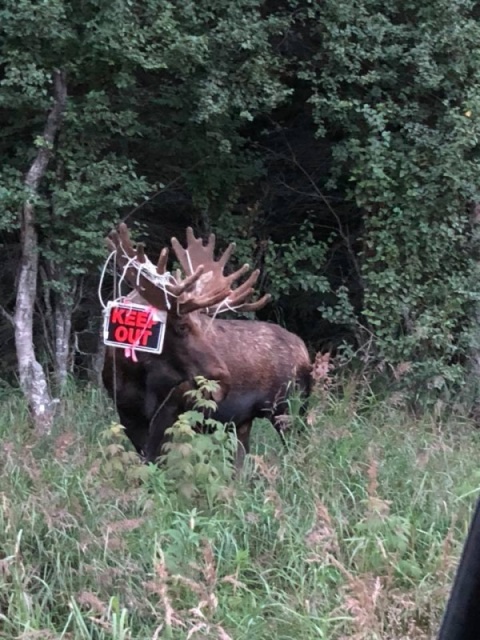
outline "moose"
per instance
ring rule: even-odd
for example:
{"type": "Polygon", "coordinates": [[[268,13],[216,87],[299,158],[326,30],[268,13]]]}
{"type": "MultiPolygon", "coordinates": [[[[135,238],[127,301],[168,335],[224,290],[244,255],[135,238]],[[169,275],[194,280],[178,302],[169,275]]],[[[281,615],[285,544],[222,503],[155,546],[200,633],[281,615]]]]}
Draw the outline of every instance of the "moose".
{"type": "Polygon", "coordinates": [[[211,234],[206,244],[188,228],[186,249],[175,237],[170,241],[181,269],[172,274],[167,270],[168,248],[161,250],[156,269],[145,256],[143,244],[133,245],[126,224],[120,224],[118,228],[110,233],[107,242],[125,279],[134,290],[126,297],[130,303],[142,304],[167,313],[163,350],[160,354],[139,352],[136,358],[127,358],[117,347],[107,347],[102,377],[105,387],[116,405],[120,420],[133,445],[146,462],[154,462],[160,454],[167,439],[165,432],[188,407],[186,392],[195,388],[195,376],[217,381],[218,389],[213,395],[217,408],[212,418],[235,426],[238,444],[234,465],[240,470],[249,447],[250,432],[253,420],[258,417],[270,417],[278,433],[282,435],[280,422],[287,409],[288,392],[294,387],[305,395],[309,393],[311,365],[308,351],[302,339],[278,325],[250,319],[225,319],[216,317],[224,310],[251,311],[262,308],[271,298],[268,294],[253,302],[247,302],[253,292],[260,271],[254,270],[242,284],[238,283],[250,268],[246,265],[226,276],[224,270],[235,245],[231,243],[217,261],[214,257],[215,235],[211,234]]]}

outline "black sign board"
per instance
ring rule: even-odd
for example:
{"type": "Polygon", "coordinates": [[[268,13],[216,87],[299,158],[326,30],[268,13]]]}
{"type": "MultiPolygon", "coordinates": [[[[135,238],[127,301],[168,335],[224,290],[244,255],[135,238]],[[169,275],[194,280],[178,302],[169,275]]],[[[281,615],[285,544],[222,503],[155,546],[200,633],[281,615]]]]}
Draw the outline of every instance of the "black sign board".
{"type": "Polygon", "coordinates": [[[147,306],[132,303],[110,302],[107,307],[104,324],[104,341],[106,345],[145,352],[162,353],[166,325],[167,313],[147,306]]]}

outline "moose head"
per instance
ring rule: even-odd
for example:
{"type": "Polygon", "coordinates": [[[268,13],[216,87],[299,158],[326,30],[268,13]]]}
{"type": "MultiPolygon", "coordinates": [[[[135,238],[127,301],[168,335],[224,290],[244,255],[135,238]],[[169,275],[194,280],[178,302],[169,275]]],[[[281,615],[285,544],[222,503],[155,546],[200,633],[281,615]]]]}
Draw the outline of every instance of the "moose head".
{"type": "Polygon", "coordinates": [[[171,243],[181,268],[174,275],[167,271],[168,248],[161,251],[156,267],[146,257],[143,245],[133,246],[126,225],[122,225],[110,234],[107,243],[126,279],[135,290],[128,296],[132,302],[145,303],[168,314],[163,353],[159,354],[140,353],[136,362],[126,358],[114,348],[107,349],[103,378],[105,386],[115,402],[122,422],[131,441],[148,462],[156,459],[165,440],[165,431],[186,407],[185,392],[193,387],[197,375],[219,382],[219,391],[215,398],[218,408],[214,418],[235,423],[240,446],[236,464],[241,465],[248,443],[252,419],[262,416],[276,416],[285,411],[286,390],[295,382],[305,391],[309,386],[310,364],[307,351],[301,339],[276,325],[250,320],[227,320],[216,317],[224,310],[254,311],[264,306],[271,297],[267,294],[253,302],[248,302],[259,274],[258,270],[253,271],[242,284],[238,283],[250,268],[246,264],[228,276],[224,271],[235,244],[230,244],[217,261],[214,257],[215,235],[211,234],[206,244],[188,228],[186,249],[173,237],[171,243]]]}

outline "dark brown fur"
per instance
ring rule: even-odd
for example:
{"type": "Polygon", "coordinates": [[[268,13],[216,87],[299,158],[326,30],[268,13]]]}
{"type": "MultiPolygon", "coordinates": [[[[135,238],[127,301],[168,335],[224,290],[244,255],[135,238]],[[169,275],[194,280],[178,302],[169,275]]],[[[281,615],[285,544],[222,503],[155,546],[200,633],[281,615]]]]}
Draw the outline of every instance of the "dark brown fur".
{"type": "Polygon", "coordinates": [[[305,345],[299,337],[276,325],[258,321],[213,319],[199,312],[193,312],[181,319],[169,314],[164,351],[161,355],[138,353],[138,364],[126,358],[122,350],[108,349],[103,374],[104,385],[116,403],[120,419],[137,451],[148,461],[155,461],[165,440],[165,431],[187,407],[184,392],[194,387],[194,377],[199,375],[220,381],[221,391],[217,397],[218,409],[213,417],[221,421],[234,423],[240,444],[236,464],[241,467],[245,453],[249,451],[249,439],[252,422],[257,417],[275,418],[286,411],[286,397],[291,384],[308,394],[310,377],[310,361],[305,345]]]}
{"type": "Polygon", "coordinates": [[[249,439],[252,422],[256,417],[270,417],[280,433],[276,418],[285,413],[287,393],[293,385],[308,394],[310,377],[310,362],[306,346],[299,337],[274,324],[248,320],[225,320],[214,317],[222,310],[222,304],[239,309],[253,311],[268,303],[268,293],[255,302],[247,302],[259,274],[257,269],[241,284],[237,282],[249,269],[247,264],[228,276],[223,271],[234,245],[230,245],[218,260],[214,259],[215,237],[212,233],[205,245],[188,227],[186,250],[174,237],[171,243],[184,272],[172,277],[166,271],[168,249],[162,249],[156,270],[158,277],[168,277],[163,286],[144,276],[141,269],[145,263],[143,245],[133,248],[126,225],[122,224],[109,237],[107,244],[116,254],[117,264],[125,270],[124,275],[135,291],[128,296],[132,302],[148,304],[168,312],[163,354],[157,355],[138,353],[138,363],[126,358],[122,349],[108,348],[103,373],[104,384],[116,404],[122,424],[137,450],[148,461],[154,461],[160,453],[166,438],[165,432],[188,406],[184,393],[194,387],[196,375],[219,382],[219,390],[213,398],[217,403],[217,410],[212,418],[235,425],[239,443],[235,464],[240,467],[249,448],[249,439]]]}

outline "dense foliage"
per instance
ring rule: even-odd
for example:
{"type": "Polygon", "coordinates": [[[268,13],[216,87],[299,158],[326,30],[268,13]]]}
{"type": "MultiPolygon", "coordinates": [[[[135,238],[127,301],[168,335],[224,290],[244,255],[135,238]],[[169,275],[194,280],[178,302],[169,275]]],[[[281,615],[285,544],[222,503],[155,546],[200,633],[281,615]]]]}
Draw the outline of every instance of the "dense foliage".
{"type": "MultiPolygon", "coordinates": [[[[270,638],[276,630],[278,637],[428,638],[436,632],[477,487],[476,434],[452,400],[447,417],[440,400],[458,398],[480,375],[479,239],[480,9],[474,0],[279,0],[152,0],[3,0],[0,7],[0,470],[0,637],[128,639],[150,637],[270,638]],[[330,392],[318,385],[305,416],[294,415],[288,450],[279,457],[267,422],[256,422],[257,442],[247,462],[248,486],[233,477],[229,455],[234,438],[223,425],[208,423],[215,434],[197,435],[202,398],[173,425],[163,469],[139,464],[97,385],[71,392],[66,373],[85,377],[98,367],[101,308],[97,292],[105,256],[103,238],[112,225],[124,218],[153,255],[190,223],[198,233],[216,232],[219,245],[237,242],[236,261],[261,268],[260,289],[272,292],[273,302],[260,317],[285,324],[305,338],[312,350],[335,350],[337,361],[384,374],[408,389],[379,401],[365,381],[330,392]],[[42,439],[29,428],[26,405],[9,384],[21,370],[18,344],[23,335],[33,335],[35,357],[22,370],[36,375],[37,405],[56,415],[42,439]],[[19,332],[21,273],[32,275],[23,309],[31,309],[34,324],[19,332]],[[431,395],[437,400],[433,416],[411,418],[410,404],[431,395]],[[30,178],[38,158],[44,159],[38,182],[30,178]]],[[[112,294],[112,276],[107,273],[101,294],[112,294]]]]}
{"type": "Polygon", "coordinates": [[[391,364],[408,360],[417,379],[441,386],[456,374],[453,367],[465,353],[461,335],[465,330],[472,293],[479,287],[467,278],[473,267],[469,231],[468,207],[478,200],[480,78],[478,72],[480,51],[477,44],[480,24],[473,12],[474,2],[437,2],[424,6],[415,2],[392,5],[377,2],[349,3],[327,2],[318,13],[318,27],[313,31],[322,51],[306,64],[305,77],[316,87],[312,100],[314,118],[323,133],[334,128],[342,139],[334,146],[333,181],[349,178],[347,193],[364,212],[363,258],[364,294],[364,314],[382,352],[391,364]]]}
{"type": "Polygon", "coordinates": [[[4,376],[14,369],[11,317],[14,308],[19,239],[18,212],[26,198],[24,176],[38,148],[45,144],[42,133],[52,100],[52,74],[56,68],[66,72],[68,97],[66,113],[46,174],[34,199],[41,261],[36,316],[39,353],[44,363],[55,363],[55,310],[73,317],[70,365],[80,364],[83,351],[94,355],[100,314],[95,294],[104,253],[102,237],[115,221],[126,216],[148,238],[152,253],[191,222],[201,231],[215,230],[222,241],[236,240],[238,260],[248,259],[262,270],[261,285],[273,293],[274,303],[264,317],[282,322],[303,335],[314,349],[337,347],[345,340],[418,388],[445,389],[450,382],[460,383],[476,339],[476,256],[472,212],[478,197],[478,152],[480,113],[480,28],[477,4],[469,0],[389,3],[384,0],[286,0],[276,3],[254,0],[176,3],[165,0],[95,2],[5,0],[0,9],[0,239],[2,243],[0,299],[4,322],[0,330],[4,376]]]}

